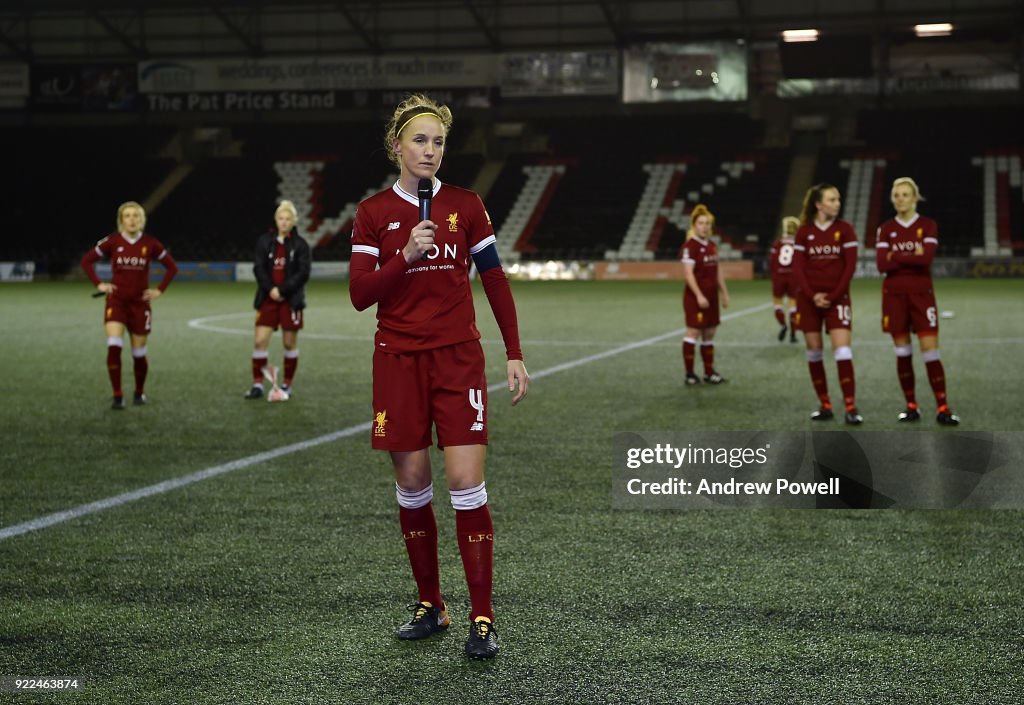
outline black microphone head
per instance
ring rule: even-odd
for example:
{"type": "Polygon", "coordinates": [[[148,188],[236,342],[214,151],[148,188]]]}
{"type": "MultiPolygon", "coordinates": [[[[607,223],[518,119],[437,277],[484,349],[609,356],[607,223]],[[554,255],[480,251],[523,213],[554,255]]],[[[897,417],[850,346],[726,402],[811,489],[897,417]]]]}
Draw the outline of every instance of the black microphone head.
{"type": "Polygon", "coordinates": [[[419,180],[418,187],[418,198],[422,201],[431,200],[433,192],[433,184],[431,179],[427,178],[423,178],[419,180]]]}

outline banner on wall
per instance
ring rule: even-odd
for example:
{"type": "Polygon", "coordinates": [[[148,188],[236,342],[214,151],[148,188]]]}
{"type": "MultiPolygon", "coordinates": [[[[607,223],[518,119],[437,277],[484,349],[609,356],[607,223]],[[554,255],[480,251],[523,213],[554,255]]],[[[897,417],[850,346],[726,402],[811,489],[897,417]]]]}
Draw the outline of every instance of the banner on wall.
{"type": "Polygon", "coordinates": [[[137,110],[138,104],[138,89],[136,81],[136,67],[132,64],[104,64],[100,65],[49,65],[34,67],[31,73],[31,103],[33,108],[41,111],[73,112],[84,111],[113,112],[137,110]]]}
{"type": "MultiPolygon", "coordinates": [[[[142,103],[143,109],[152,113],[189,112],[233,112],[279,110],[284,111],[329,110],[352,108],[391,108],[406,97],[407,91],[388,91],[290,91],[237,91],[170,93],[152,93],[144,95],[142,103]]],[[[426,91],[433,99],[454,107],[488,107],[492,105],[494,89],[485,87],[431,90],[426,91]]]]}
{"type": "Polygon", "coordinates": [[[884,81],[879,77],[795,79],[780,80],[776,87],[776,94],[783,98],[832,95],[891,95],[945,92],[1002,92],[1019,90],[1021,83],[1020,72],[1016,68],[1015,45],[996,43],[982,43],[971,49],[963,47],[938,49],[924,53],[918,44],[913,43],[902,47],[894,47],[889,58],[888,72],[884,81]]]}
{"type": "Polygon", "coordinates": [[[138,84],[141,92],[149,94],[170,93],[174,94],[205,93],[307,91],[414,88],[418,89],[471,87],[496,85],[498,58],[496,54],[462,54],[458,55],[406,55],[357,57],[337,56],[322,56],[251,59],[187,59],[142,61],[138,65],[138,84]]]}
{"type": "Polygon", "coordinates": [[[503,98],[594,96],[616,96],[619,91],[619,54],[617,50],[590,50],[592,51],[509,52],[501,56],[500,87],[503,98]]]}

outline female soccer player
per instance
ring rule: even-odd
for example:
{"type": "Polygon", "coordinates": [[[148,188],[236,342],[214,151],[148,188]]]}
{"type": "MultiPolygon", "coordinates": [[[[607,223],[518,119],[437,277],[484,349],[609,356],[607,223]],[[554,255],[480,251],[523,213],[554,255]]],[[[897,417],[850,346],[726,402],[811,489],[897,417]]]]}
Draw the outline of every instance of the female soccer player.
{"type": "Polygon", "coordinates": [[[147,403],[144,387],[148,372],[147,341],[152,328],[151,302],[163,294],[178,270],[176,262],[165,247],[154,237],[143,232],[146,222],[145,210],[137,202],[129,201],[120,205],[117,211],[116,222],[117,231],[102,239],[81,258],[81,266],[98,291],[106,294],[104,310],[104,327],[107,338],[107,369],[113,392],[112,410],[125,409],[122,387],[121,360],[125,328],[130,332],[135,384],[133,402],[138,407],[147,403]],[[151,261],[159,261],[165,267],[165,274],[157,288],[149,288],[149,273],[151,261]],[[111,282],[102,282],[95,270],[94,264],[103,257],[110,258],[112,274],[111,282]]]}
{"type": "Polygon", "coordinates": [[[699,337],[704,371],[704,381],[710,384],[720,384],[726,381],[714,368],[714,337],[720,321],[719,300],[724,308],[729,306],[729,296],[723,273],[719,267],[717,246],[711,238],[714,217],[704,204],[697,204],[690,213],[691,225],[681,251],[686,286],[684,290],[683,303],[686,325],[682,347],[687,386],[699,384],[700,380],[694,372],[694,356],[699,337]]]}
{"type": "Polygon", "coordinates": [[[787,216],[782,219],[780,238],[773,243],[769,257],[769,267],[772,284],[772,295],[774,315],[781,328],[778,334],[778,342],[784,341],[787,333],[787,322],[784,304],[788,299],[788,330],[791,344],[797,342],[795,320],[796,314],[795,285],[792,279],[792,271],[794,236],[800,224],[800,219],[793,216],[787,216]]]}
{"type": "Polygon", "coordinates": [[[917,213],[917,202],[924,200],[915,181],[909,177],[899,177],[893,183],[890,197],[897,215],[879,226],[876,237],[876,261],[879,271],[884,275],[882,305],[882,331],[892,335],[896,357],[898,377],[906,400],[906,409],[897,417],[900,422],[912,422],[920,419],[915,393],[915,379],[913,367],[911,333],[916,331],[928,377],[937,405],[936,421],[943,425],[958,425],[959,417],[952,413],[947,401],[945,375],[938,345],[938,315],[930,268],[938,243],[936,221],[917,213]]]}
{"type": "Polygon", "coordinates": [[[358,208],[352,235],[350,298],[358,311],[377,303],[378,326],[373,359],[373,400],[372,447],[389,451],[395,475],[401,528],[419,595],[411,620],[397,631],[400,639],[422,639],[450,626],[450,621],[439,583],[436,524],[432,508],[432,472],[428,452],[433,424],[443,453],[448,487],[455,513],[457,537],[471,601],[470,632],[464,649],[471,658],[493,658],[498,650],[492,603],[493,529],[483,475],[487,440],[487,386],[469,279],[470,257],[475,264],[507,350],[506,376],[513,406],[526,397],[529,380],[520,346],[516,311],[509,284],[500,264],[490,219],[478,195],[436,179],[453,119],[450,109],[422,95],[412,95],[396,107],[384,137],[388,155],[401,171],[394,186],[364,200],[358,208]],[[418,190],[423,187],[431,196],[429,218],[420,218],[418,190]]]}
{"type": "Polygon", "coordinates": [[[310,277],[311,259],[309,244],[296,232],[297,212],[292,201],[282,200],[275,212],[275,229],[264,234],[258,240],[254,256],[254,274],[258,284],[253,306],[258,312],[255,324],[254,347],[251,360],[252,386],[245,395],[245,399],[257,399],[263,397],[263,369],[268,366],[268,347],[273,332],[281,326],[284,351],[283,382],[284,400],[288,399],[299,359],[299,351],[297,345],[298,331],[303,328],[303,311],[305,307],[305,285],[310,277]]]}
{"type": "Polygon", "coordinates": [[[793,272],[797,287],[797,325],[805,334],[808,364],[813,385],[820,402],[820,408],[811,414],[811,420],[821,421],[833,418],[823,361],[822,325],[828,331],[843,393],[846,423],[855,425],[864,422],[855,405],[855,381],[851,347],[852,333],[852,307],[849,291],[849,284],[855,271],[858,241],[852,226],[837,217],[841,206],[840,193],[836,187],[826,183],[821,183],[809,188],[804,197],[800,226],[795,234],[793,272]]]}

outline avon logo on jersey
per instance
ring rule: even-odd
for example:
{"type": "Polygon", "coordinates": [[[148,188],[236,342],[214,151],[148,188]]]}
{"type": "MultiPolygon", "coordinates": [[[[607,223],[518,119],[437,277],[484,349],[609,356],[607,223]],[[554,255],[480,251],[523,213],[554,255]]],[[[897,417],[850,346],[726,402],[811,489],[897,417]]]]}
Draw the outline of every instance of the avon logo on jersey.
{"type": "Polygon", "coordinates": [[[914,252],[921,245],[914,241],[905,241],[903,242],[892,242],[890,246],[892,250],[903,252],[914,252]]]}
{"type": "MultiPolygon", "coordinates": [[[[457,243],[443,243],[443,259],[457,259],[457,243]]],[[[431,250],[426,253],[425,258],[429,260],[435,260],[441,257],[441,250],[436,243],[431,250]]]]}
{"type": "Polygon", "coordinates": [[[118,266],[137,267],[145,266],[147,262],[146,257],[132,256],[122,256],[124,255],[116,257],[115,262],[118,266]]]}
{"type": "Polygon", "coordinates": [[[286,264],[286,257],[275,257],[273,263],[273,268],[284,268],[286,264]]]}
{"type": "Polygon", "coordinates": [[[702,253],[702,260],[704,264],[714,264],[718,262],[718,256],[716,252],[716,254],[702,253]]]}
{"type": "Polygon", "coordinates": [[[838,256],[841,252],[841,247],[838,245],[825,244],[827,245],[816,245],[808,247],[808,255],[819,257],[828,256],[838,256]]]}

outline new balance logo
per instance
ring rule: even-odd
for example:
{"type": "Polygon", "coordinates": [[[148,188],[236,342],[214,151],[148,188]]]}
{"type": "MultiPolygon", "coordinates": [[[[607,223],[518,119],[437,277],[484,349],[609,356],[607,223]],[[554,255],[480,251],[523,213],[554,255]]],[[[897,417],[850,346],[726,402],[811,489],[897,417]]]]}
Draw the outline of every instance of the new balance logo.
{"type": "Polygon", "coordinates": [[[389,231],[398,229],[400,226],[400,222],[392,222],[388,224],[387,229],[389,231]]]}
{"type": "Polygon", "coordinates": [[[474,422],[470,427],[469,431],[483,431],[484,427],[482,423],[478,422],[474,422]]]}

